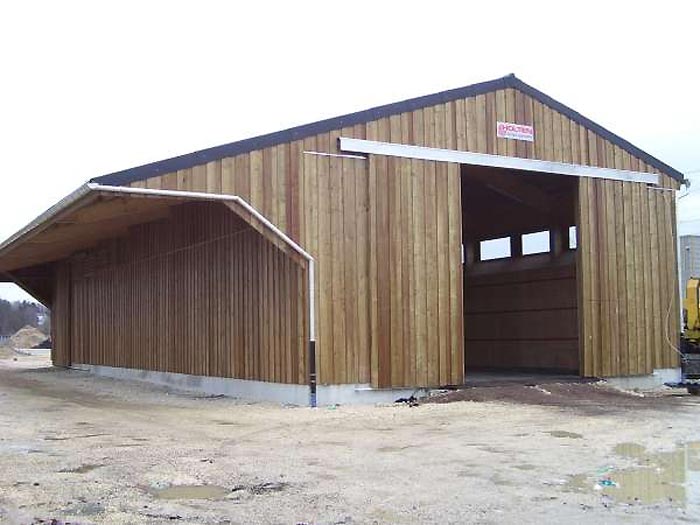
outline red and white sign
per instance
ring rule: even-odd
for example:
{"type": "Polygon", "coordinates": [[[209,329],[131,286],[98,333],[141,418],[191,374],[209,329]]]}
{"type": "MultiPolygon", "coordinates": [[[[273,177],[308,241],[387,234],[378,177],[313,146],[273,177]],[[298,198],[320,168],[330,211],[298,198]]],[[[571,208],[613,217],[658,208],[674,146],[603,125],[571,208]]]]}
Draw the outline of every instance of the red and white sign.
{"type": "Polygon", "coordinates": [[[534,130],[533,126],[524,125],[499,121],[497,124],[497,137],[501,138],[525,141],[534,142],[534,130]]]}

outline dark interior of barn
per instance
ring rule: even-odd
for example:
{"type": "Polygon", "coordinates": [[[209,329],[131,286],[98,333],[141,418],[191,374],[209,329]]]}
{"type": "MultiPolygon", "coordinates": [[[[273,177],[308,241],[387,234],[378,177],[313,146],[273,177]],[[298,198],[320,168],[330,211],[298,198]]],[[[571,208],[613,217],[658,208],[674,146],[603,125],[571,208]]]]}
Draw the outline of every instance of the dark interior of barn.
{"type": "Polygon", "coordinates": [[[557,175],[473,166],[462,166],[461,181],[463,224],[464,269],[465,363],[467,377],[474,371],[522,372],[578,374],[579,368],[576,262],[575,202],[577,191],[577,178],[557,175]]]}

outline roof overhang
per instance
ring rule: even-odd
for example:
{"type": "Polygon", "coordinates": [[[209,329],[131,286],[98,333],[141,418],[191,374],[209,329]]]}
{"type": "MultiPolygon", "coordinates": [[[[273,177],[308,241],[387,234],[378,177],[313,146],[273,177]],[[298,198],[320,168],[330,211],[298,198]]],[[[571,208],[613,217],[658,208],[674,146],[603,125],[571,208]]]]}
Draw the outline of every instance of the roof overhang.
{"type": "Polygon", "coordinates": [[[311,261],[311,256],[244,200],[237,196],[193,192],[122,187],[87,183],[70,194],[0,245],[0,279],[15,280],[12,273],[18,270],[34,267],[63,259],[78,251],[88,248],[103,240],[127,235],[129,227],[169,217],[171,206],[187,202],[198,201],[221,202],[276,245],[296,258],[311,261]]]}

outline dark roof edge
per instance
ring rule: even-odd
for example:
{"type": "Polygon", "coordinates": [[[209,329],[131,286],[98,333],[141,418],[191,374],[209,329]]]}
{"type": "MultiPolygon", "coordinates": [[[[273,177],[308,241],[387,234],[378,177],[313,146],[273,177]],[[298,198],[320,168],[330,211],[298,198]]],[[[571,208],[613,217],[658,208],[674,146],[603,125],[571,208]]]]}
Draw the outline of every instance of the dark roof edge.
{"type": "Polygon", "coordinates": [[[122,185],[188,168],[229,157],[309,137],[314,135],[369,122],[390,116],[459,99],[483,94],[500,89],[511,88],[517,89],[560,112],[580,124],[588,127],[608,140],[618,145],[646,162],[680,181],[684,179],[683,174],[674,169],[573,110],[520,80],[512,74],[500,78],[459,88],[410,99],[287,129],[206,149],[137,167],[94,178],[89,181],[103,184],[122,185]]]}
{"type": "Polygon", "coordinates": [[[681,182],[685,179],[684,174],[658,159],[635,146],[626,140],[551,97],[524,82],[511,74],[511,87],[517,89],[544,104],[554,109],[572,120],[598,134],[603,138],[625,150],[657,169],[681,182]]]}
{"type": "Polygon", "coordinates": [[[122,185],[160,175],[253,151],[358,124],[365,123],[392,115],[458,99],[473,96],[508,87],[510,80],[510,76],[493,80],[406,100],[287,129],[206,149],[91,179],[91,181],[103,184],[122,185]]]}

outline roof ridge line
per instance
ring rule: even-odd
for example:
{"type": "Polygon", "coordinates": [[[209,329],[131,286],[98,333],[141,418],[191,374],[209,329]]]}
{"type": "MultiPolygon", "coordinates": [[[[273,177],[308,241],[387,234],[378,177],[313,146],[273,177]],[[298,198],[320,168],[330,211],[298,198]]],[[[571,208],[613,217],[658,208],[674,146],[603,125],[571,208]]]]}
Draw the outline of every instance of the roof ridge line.
{"type": "Polygon", "coordinates": [[[512,73],[495,79],[412,98],[289,128],[200,150],[97,177],[91,178],[90,182],[115,185],[121,185],[193,167],[224,158],[234,156],[350,126],[369,122],[390,116],[459,99],[475,96],[498,90],[511,88],[516,89],[550,107],[602,136],[660,170],[681,181],[685,178],[683,174],[567,106],[522,81],[512,73]]]}
{"type": "Polygon", "coordinates": [[[571,119],[572,120],[596,133],[610,142],[618,146],[643,160],[649,164],[681,181],[686,177],[679,171],[657,158],[631,143],[625,139],[559,101],[519,79],[515,75],[511,75],[513,82],[512,87],[537,100],[571,119]]]}

